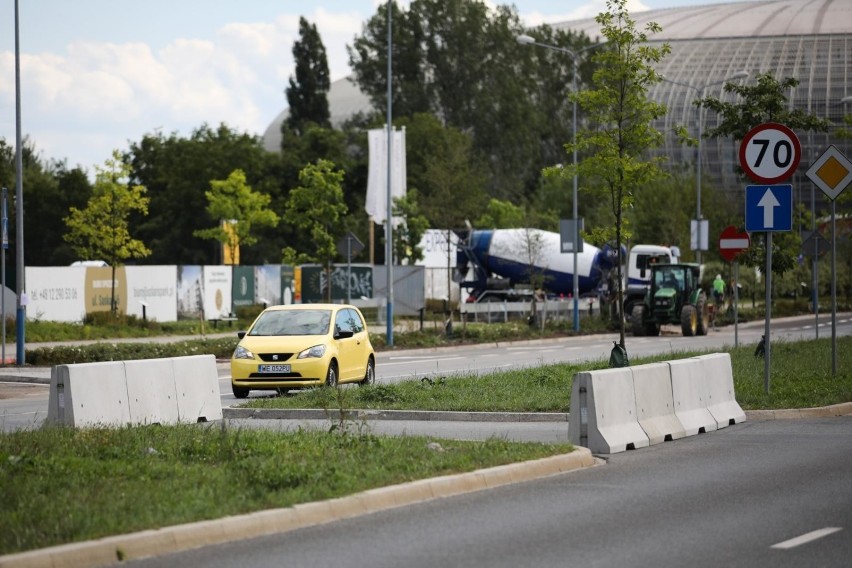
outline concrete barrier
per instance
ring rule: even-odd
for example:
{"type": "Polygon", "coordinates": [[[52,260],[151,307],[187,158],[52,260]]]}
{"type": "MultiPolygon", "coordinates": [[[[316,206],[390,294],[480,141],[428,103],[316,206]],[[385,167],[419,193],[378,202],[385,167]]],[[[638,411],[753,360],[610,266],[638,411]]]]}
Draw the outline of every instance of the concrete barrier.
{"type": "Polygon", "coordinates": [[[201,355],[187,357],[63,365],[52,367],[47,422],[79,427],[189,423],[222,419],[222,410],[214,355],[201,355]]]}
{"type": "Polygon", "coordinates": [[[649,440],[637,419],[633,378],[630,368],[617,368],[578,373],[574,376],[569,417],[569,438],[573,444],[589,448],[594,453],[616,453],[649,445],[649,440]]]}
{"type": "Polygon", "coordinates": [[[670,369],[668,363],[662,362],[629,367],[632,373],[636,398],[636,406],[637,420],[647,436],[651,445],[681,438],[686,435],[684,427],[676,415],[673,400],[672,386],[670,369]]]}
{"type": "Polygon", "coordinates": [[[718,428],[716,420],[707,408],[709,397],[708,379],[703,374],[703,364],[691,358],[666,362],[670,368],[672,390],[675,413],[684,428],[686,436],[696,435],[702,433],[714,431],[718,428]]]}
{"type": "Polygon", "coordinates": [[[223,416],[215,357],[211,355],[192,356],[171,358],[178,403],[178,421],[185,423],[204,421],[221,420],[223,416]]]}
{"type": "Polygon", "coordinates": [[[133,360],[124,362],[126,383],[130,408],[130,424],[174,424],[179,423],[178,404],[173,365],[171,359],[163,358],[159,359],[133,360]]]}
{"type": "Polygon", "coordinates": [[[72,426],[92,426],[100,424],[124,424],[130,422],[130,411],[123,362],[100,362],[83,364],[57,365],[51,369],[51,384],[49,396],[48,420],[72,426]]]}
{"type": "Polygon", "coordinates": [[[746,416],[742,409],[736,401],[735,396],[730,355],[726,353],[715,353],[696,357],[702,367],[701,374],[707,382],[708,388],[708,398],[707,407],[716,421],[718,428],[723,428],[729,425],[746,421],[746,416]]]}

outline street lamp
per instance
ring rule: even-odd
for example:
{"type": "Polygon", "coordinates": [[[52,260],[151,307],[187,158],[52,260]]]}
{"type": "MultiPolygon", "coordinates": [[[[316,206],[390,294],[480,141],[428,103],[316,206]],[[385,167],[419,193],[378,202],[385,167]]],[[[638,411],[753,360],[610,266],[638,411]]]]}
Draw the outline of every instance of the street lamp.
{"type": "MultiPolygon", "coordinates": [[[[696,193],[697,197],[696,212],[696,246],[696,259],[700,267],[701,261],[701,238],[702,234],[701,227],[702,214],[701,209],[701,181],[702,159],[703,118],[702,107],[699,106],[697,111],[698,133],[698,139],[696,171],[696,193]]],[[[740,71],[722,80],[711,82],[701,85],[695,85],[688,83],[681,82],[662,77],[662,81],[695,90],[698,94],[699,100],[703,97],[705,89],[709,87],[725,83],[734,80],[746,78],[750,75],[745,71],[740,71]]]]}
{"type": "MultiPolygon", "coordinates": [[[[573,249],[573,285],[572,289],[573,303],[573,331],[579,331],[579,294],[578,261],[579,222],[578,217],[578,178],[576,169],[577,163],[576,135],[577,129],[577,103],[575,98],[573,102],[573,125],[572,129],[573,149],[573,163],[574,167],[573,186],[572,213],[575,233],[572,237],[573,249]]],[[[533,45],[565,53],[571,57],[573,66],[572,85],[572,92],[577,93],[577,80],[580,54],[588,50],[606,45],[601,43],[588,46],[580,50],[574,51],[563,47],[537,42],[533,37],[524,34],[517,37],[517,42],[522,45],[533,45]]]]}

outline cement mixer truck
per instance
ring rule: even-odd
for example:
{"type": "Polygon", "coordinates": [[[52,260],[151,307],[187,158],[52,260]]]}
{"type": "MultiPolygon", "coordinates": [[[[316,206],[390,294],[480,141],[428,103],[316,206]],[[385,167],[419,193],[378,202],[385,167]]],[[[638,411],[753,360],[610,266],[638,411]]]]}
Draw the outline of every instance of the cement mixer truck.
{"type": "MultiPolygon", "coordinates": [[[[534,282],[547,293],[568,298],[573,292],[573,254],[561,252],[559,233],[535,229],[520,228],[516,229],[471,230],[459,235],[454,279],[467,294],[468,300],[476,302],[531,299],[533,292],[530,285],[534,282]]],[[[636,245],[627,250],[622,247],[622,258],[626,260],[624,289],[625,307],[624,315],[630,316],[633,303],[642,301],[650,280],[650,266],[659,263],[676,263],[680,260],[677,247],[650,245],[636,245]]],[[[592,295],[613,297],[617,258],[616,249],[607,245],[601,248],[584,242],[582,252],[578,253],[578,289],[581,296],[592,295]]]]}

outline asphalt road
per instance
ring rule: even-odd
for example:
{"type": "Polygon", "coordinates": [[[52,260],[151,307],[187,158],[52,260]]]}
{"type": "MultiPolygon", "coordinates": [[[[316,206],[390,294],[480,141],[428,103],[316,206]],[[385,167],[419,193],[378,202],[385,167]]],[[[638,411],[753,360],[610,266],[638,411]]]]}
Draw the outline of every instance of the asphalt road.
{"type": "MultiPolygon", "coordinates": [[[[378,384],[431,377],[471,374],[511,368],[529,368],[551,363],[607,360],[617,334],[607,334],[543,340],[429,349],[377,352],[376,380],[378,384]]],[[[16,376],[23,373],[14,367],[0,368],[0,426],[4,431],[36,427],[42,423],[47,414],[49,368],[28,370],[30,380],[42,382],[20,383],[16,376]]],[[[711,350],[735,344],[735,331],[732,325],[699,337],[683,338],[675,328],[666,328],[660,337],[627,337],[627,346],[630,357],[704,349],[711,350]]],[[[449,437],[456,431],[466,439],[487,439],[490,426],[459,425],[414,422],[393,425],[387,424],[377,425],[377,431],[383,433],[413,433],[449,437]]],[[[564,424],[553,423],[521,426],[501,424],[495,434],[516,440],[529,441],[565,440],[564,424]]],[[[815,338],[813,315],[772,320],[772,342],[815,338]]],[[[221,362],[218,367],[223,408],[240,403],[231,393],[229,364],[221,362]]],[[[763,321],[738,326],[737,334],[740,345],[756,344],[763,332],[763,321]]],[[[852,335],[852,314],[839,314],[837,321],[837,336],[852,335]]],[[[820,338],[830,337],[829,314],[820,317],[820,338]]],[[[271,396],[263,391],[253,391],[251,397],[271,396]]],[[[296,428],[303,424],[294,421],[288,426],[296,428]]]]}
{"type": "Polygon", "coordinates": [[[669,567],[770,566],[774,568],[812,566],[849,566],[852,555],[852,416],[819,420],[749,422],[714,432],[611,456],[606,465],[547,478],[386,511],[261,538],[128,563],[127,567],[152,568],[179,566],[187,568],[361,566],[377,568],[455,566],[491,568],[594,566],[669,567]]]}

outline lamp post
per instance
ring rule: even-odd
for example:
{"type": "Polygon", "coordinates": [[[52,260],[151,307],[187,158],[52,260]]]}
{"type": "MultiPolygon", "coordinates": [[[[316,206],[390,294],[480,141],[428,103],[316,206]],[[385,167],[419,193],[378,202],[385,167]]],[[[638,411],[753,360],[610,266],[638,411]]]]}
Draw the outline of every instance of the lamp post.
{"type": "MultiPolygon", "coordinates": [[[[578,178],[576,170],[577,162],[576,136],[577,128],[577,103],[575,98],[573,102],[572,134],[574,174],[573,178],[572,213],[575,233],[572,237],[573,247],[573,284],[572,288],[573,306],[573,331],[579,331],[579,294],[578,261],[579,222],[578,217],[578,178]]],[[[517,42],[522,45],[533,45],[565,53],[572,58],[573,71],[572,80],[572,92],[576,93],[579,62],[579,55],[585,51],[603,46],[603,43],[591,45],[576,51],[566,48],[538,42],[530,36],[524,34],[517,37],[517,42]]]]}
{"type": "MultiPolygon", "coordinates": [[[[702,140],[703,136],[703,115],[702,108],[698,107],[697,113],[698,131],[698,139],[696,169],[696,229],[697,233],[696,244],[696,259],[698,264],[701,265],[701,238],[702,234],[701,227],[702,216],[701,205],[702,140]]],[[[725,83],[730,81],[749,77],[749,73],[745,71],[740,71],[724,79],[699,85],[681,82],[662,77],[662,81],[695,90],[700,100],[703,96],[706,88],[725,83]]]]}

